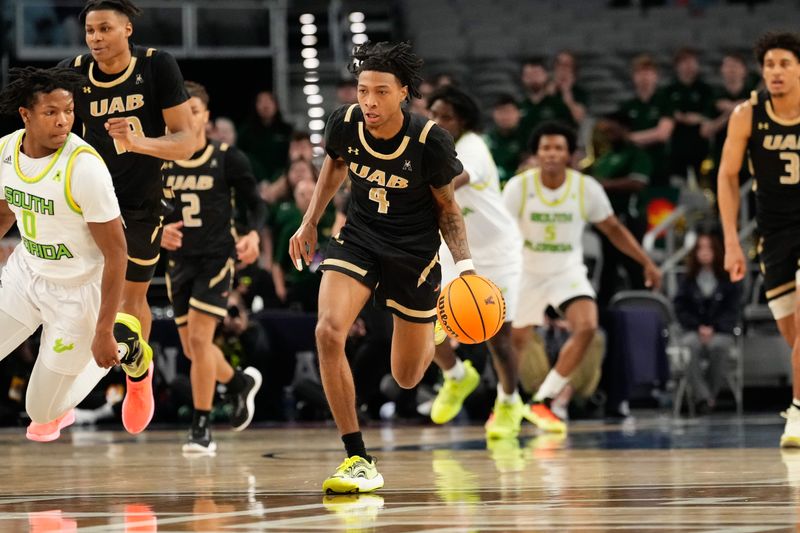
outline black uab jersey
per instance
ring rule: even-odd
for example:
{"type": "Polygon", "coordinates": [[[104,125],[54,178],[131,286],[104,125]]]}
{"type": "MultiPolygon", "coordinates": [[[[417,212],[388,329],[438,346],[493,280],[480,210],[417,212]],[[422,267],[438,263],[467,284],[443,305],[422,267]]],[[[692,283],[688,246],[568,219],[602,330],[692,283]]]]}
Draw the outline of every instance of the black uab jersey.
{"type": "Polygon", "coordinates": [[[457,159],[453,139],[447,132],[422,116],[404,111],[404,124],[397,136],[387,140],[375,139],[367,131],[362,112],[357,104],[340,107],[329,118],[326,130],[326,150],[333,159],[342,158],[347,163],[351,187],[351,196],[347,213],[347,223],[369,233],[375,240],[375,247],[380,251],[381,242],[389,242],[397,248],[423,253],[438,250],[440,238],[435,202],[430,187],[438,188],[446,185],[464,169],[457,159]]]}
{"type": "Polygon", "coordinates": [[[247,210],[249,229],[258,229],[263,223],[263,207],[257,195],[255,178],[247,158],[240,150],[217,141],[210,141],[205,148],[194,154],[191,160],[163,162],[162,170],[166,196],[175,198],[175,212],[166,218],[168,222],[182,220],[182,247],[172,252],[171,256],[215,256],[232,254],[235,246],[233,216],[234,208],[237,203],[247,210]]]}
{"type": "Polygon", "coordinates": [[[750,101],[752,106],[752,127],[748,144],[749,158],[756,184],[757,222],[761,233],[775,232],[790,227],[800,227],[800,120],[791,122],[777,117],[773,110],[768,92],[764,91],[757,93],[753,91],[750,101]]]}
{"type": "Polygon", "coordinates": [[[109,135],[104,126],[107,119],[121,117],[128,118],[135,132],[148,137],[159,137],[165,134],[166,128],[162,110],[181,104],[188,99],[181,73],[174,58],[168,53],[151,48],[131,46],[132,57],[128,68],[119,74],[108,75],[100,71],[90,53],[62,61],[59,66],[72,67],[88,77],[89,83],[75,95],[75,109],[77,117],[81,119],[84,129],[83,138],[93,146],[102,156],[110,171],[117,196],[122,210],[147,210],[161,215],[160,201],[162,197],[161,172],[162,160],[147,155],[124,152],[109,135]]]}

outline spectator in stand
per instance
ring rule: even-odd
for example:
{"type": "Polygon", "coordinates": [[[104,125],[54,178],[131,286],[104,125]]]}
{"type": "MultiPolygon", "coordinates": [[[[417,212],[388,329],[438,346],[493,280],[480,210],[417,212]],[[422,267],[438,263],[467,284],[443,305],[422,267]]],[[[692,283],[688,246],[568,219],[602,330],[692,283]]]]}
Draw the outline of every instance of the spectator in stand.
{"type": "MultiPolygon", "coordinates": [[[[548,72],[544,61],[540,59],[529,59],[524,61],[522,68],[521,82],[526,96],[520,106],[521,116],[520,126],[522,138],[528,139],[538,124],[545,121],[560,121],[573,126],[577,125],[572,113],[560,94],[554,94],[555,84],[550,81],[548,72]]],[[[560,84],[565,85],[569,80],[569,76],[564,76],[560,84]]]]}
{"type": "Polygon", "coordinates": [[[587,114],[586,107],[589,101],[588,92],[576,83],[577,79],[577,61],[573,53],[563,50],[555,56],[553,68],[553,78],[551,90],[553,94],[559,97],[569,110],[573,122],[577,127],[582,123],[587,114]]]}
{"type": "Polygon", "coordinates": [[[336,91],[335,91],[337,103],[336,107],[343,105],[357,103],[357,81],[352,77],[339,80],[336,85],[336,91]]]}
{"type": "MultiPolygon", "coordinates": [[[[652,171],[652,164],[647,154],[640,148],[628,140],[629,132],[628,118],[620,112],[606,116],[598,121],[597,132],[605,148],[598,151],[599,155],[591,168],[591,174],[600,182],[607,194],[617,216],[640,243],[645,229],[645,221],[639,213],[637,195],[648,185],[652,171]]],[[[603,267],[598,295],[598,302],[603,308],[620,286],[618,275],[618,266],[622,264],[628,276],[630,288],[637,289],[644,289],[644,281],[640,265],[618,250],[605,236],[601,235],[603,247],[603,267]]]]}
{"type": "Polygon", "coordinates": [[[435,89],[434,85],[431,81],[425,80],[420,83],[419,90],[421,98],[411,98],[410,107],[410,111],[419,115],[428,116],[428,97],[435,89]]]}
{"type": "Polygon", "coordinates": [[[626,117],[630,127],[629,140],[646,151],[651,160],[652,168],[651,185],[664,186],[668,184],[669,166],[667,155],[667,144],[672,134],[675,125],[670,102],[663,90],[658,89],[659,78],[658,67],[654,59],[646,54],[635,57],[632,63],[632,78],[635,96],[621,104],[620,113],[626,117]]]}
{"type": "Polygon", "coordinates": [[[260,181],[274,182],[283,172],[288,162],[287,155],[292,129],[290,125],[283,120],[276,99],[272,92],[264,90],[257,94],[255,102],[255,113],[248,118],[239,130],[238,139],[238,147],[246,153],[251,161],[256,177],[260,181]]]}
{"type": "MultiPolygon", "coordinates": [[[[303,161],[309,164],[303,165],[303,167],[310,172],[315,182],[319,167],[315,163],[315,158],[313,152],[313,145],[310,140],[310,135],[304,131],[297,131],[292,133],[288,149],[288,157],[289,165],[284,173],[277,179],[273,182],[262,182],[259,186],[259,193],[264,201],[268,204],[272,205],[287,199],[291,199],[291,192],[287,180],[287,176],[296,161],[303,161]]],[[[299,170],[295,168],[295,173],[299,170]]]]}
{"type": "MultiPolygon", "coordinates": [[[[727,126],[729,118],[737,104],[748,99],[758,83],[758,79],[754,79],[748,75],[748,70],[744,57],[737,53],[728,53],[723,58],[720,68],[722,85],[714,88],[713,104],[708,114],[715,118],[707,120],[701,124],[701,133],[703,137],[710,140],[712,144],[712,153],[715,168],[719,168],[722,150],[727,134],[727,126]]],[[[747,174],[747,167],[743,165],[742,172],[747,174]]],[[[716,184],[714,179],[712,190],[716,190],[716,184]]]]}
{"type": "Polygon", "coordinates": [[[492,114],[492,125],[484,136],[486,142],[497,167],[501,187],[513,176],[517,173],[520,165],[521,156],[528,141],[522,137],[522,131],[520,127],[521,114],[517,103],[514,97],[508,94],[499,96],[493,107],[492,114]]]}
{"type": "Polygon", "coordinates": [[[688,169],[692,169],[698,179],[701,174],[701,164],[709,156],[709,142],[700,135],[700,126],[706,119],[706,115],[713,104],[713,89],[701,79],[697,52],[689,48],[683,48],[675,54],[674,65],[676,78],[665,90],[672,109],[675,126],[671,137],[670,166],[672,175],[686,177],[688,169]]]}
{"type": "Polygon", "coordinates": [[[715,234],[701,234],[688,258],[688,271],[678,290],[674,303],[678,320],[686,332],[682,342],[692,351],[687,373],[691,389],[698,404],[698,411],[707,412],[714,407],[717,395],[725,383],[731,362],[731,351],[734,345],[733,333],[739,317],[740,292],[737,284],[732,283],[723,266],[724,254],[720,240],[715,234]]]}
{"type": "Polygon", "coordinates": [[[228,117],[220,116],[213,121],[212,135],[208,136],[213,140],[217,140],[232,146],[236,146],[237,140],[237,134],[234,122],[228,117]]]}

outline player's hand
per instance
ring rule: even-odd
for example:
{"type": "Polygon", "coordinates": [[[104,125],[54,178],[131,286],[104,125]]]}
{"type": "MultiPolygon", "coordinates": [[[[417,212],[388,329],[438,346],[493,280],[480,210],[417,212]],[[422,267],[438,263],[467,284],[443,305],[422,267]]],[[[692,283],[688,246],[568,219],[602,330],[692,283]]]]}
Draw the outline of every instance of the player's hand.
{"type": "Polygon", "coordinates": [[[311,264],[316,247],[317,241],[317,225],[304,220],[300,227],[291,238],[289,244],[289,253],[292,260],[293,264],[298,271],[302,271],[302,262],[305,261],[306,266],[311,264]]]}
{"type": "Polygon", "coordinates": [[[111,368],[119,363],[117,342],[111,331],[104,332],[96,331],[93,340],[91,348],[92,353],[97,365],[102,368],[111,368]]]}
{"type": "Polygon", "coordinates": [[[745,258],[740,244],[738,241],[733,243],[726,243],[725,247],[724,268],[729,274],[732,282],[737,282],[743,280],[745,273],[745,258]]]}
{"type": "Polygon", "coordinates": [[[170,251],[174,251],[182,247],[182,232],[180,231],[183,226],[183,221],[172,223],[165,225],[162,234],[161,243],[161,247],[170,251]]]}
{"type": "Polygon", "coordinates": [[[258,259],[260,253],[260,249],[259,245],[260,241],[259,234],[254,230],[239,238],[236,244],[237,259],[245,265],[251,264],[258,259]]]}
{"type": "Polygon", "coordinates": [[[126,151],[131,151],[136,141],[136,136],[131,123],[127,118],[121,116],[116,118],[110,118],[105,122],[105,127],[109,134],[114,140],[117,148],[126,151]]]}
{"type": "Polygon", "coordinates": [[[661,286],[662,274],[659,268],[651,261],[650,261],[645,265],[644,270],[645,286],[653,290],[658,290],[661,286]]]}

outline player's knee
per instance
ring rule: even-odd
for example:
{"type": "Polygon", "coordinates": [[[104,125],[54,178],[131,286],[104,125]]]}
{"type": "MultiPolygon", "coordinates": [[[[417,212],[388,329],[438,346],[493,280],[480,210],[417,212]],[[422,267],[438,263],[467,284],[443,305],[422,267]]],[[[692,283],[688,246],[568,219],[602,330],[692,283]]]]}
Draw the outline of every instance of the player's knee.
{"type": "MultiPolygon", "coordinates": [[[[188,336],[188,340],[189,348],[190,353],[194,355],[201,355],[206,352],[206,348],[209,343],[209,339],[202,335],[200,335],[190,332],[188,336]]],[[[190,359],[193,357],[187,355],[190,359]]]]}
{"type": "Polygon", "coordinates": [[[392,369],[392,375],[399,386],[404,389],[412,389],[420,382],[424,374],[424,369],[408,367],[396,367],[392,369]]]}
{"type": "Polygon", "coordinates": [[[330,353],[338,353],[344,346],[346,338],[346,330],[329,320],[322,317],[318,322],[315,330],[315,334],[318,348],[320,353],[320,357],[323,358],[330,353]]]}

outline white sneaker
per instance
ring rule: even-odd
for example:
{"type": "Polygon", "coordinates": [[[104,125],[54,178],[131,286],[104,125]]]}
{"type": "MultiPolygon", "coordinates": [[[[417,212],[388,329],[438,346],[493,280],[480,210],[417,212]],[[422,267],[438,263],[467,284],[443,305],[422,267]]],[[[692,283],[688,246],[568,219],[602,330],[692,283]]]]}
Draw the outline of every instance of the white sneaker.
{"type": "Polygon", "coordinates": [[[782,417],[786,418],[786,423],[783,435],[781,436],[780,443],[780,447],[785,448],[787,447],[800,448],[800,410],[792,404],[787,410],[781,413],[782,417]]]}

